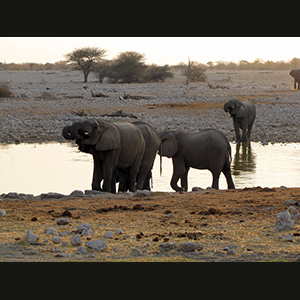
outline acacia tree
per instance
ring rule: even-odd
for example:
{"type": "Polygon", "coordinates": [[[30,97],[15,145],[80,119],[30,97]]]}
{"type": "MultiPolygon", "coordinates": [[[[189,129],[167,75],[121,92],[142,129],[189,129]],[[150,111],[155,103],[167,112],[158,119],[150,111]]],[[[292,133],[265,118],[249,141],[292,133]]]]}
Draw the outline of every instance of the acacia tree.
{"type": "Polygon", "coordinates": [[[136,82],[140,82],[144,71],[146,67],[145,62],[144,64],[145,57],[144,55],[136,52],[130,51],[126,51],[128,52],[123,52],[119,54],[117,58],[114,61],[112,69],[111,77],[117,80],[122,80],[126,83],[136,82]]]}
{"type": "Polygon", "coordinates": [[[94,64],[100,61],[105,54],[106,50],[98,48],[99,47],[83,47],[85,48],[81,48],[73,50],[72,52],[65,55],[67,62],[71,63],[74,67],[74,69],[80,69],[83,71],[84,77],[84,83],[86,83],[90,72],[91,71],[94,64]]]}

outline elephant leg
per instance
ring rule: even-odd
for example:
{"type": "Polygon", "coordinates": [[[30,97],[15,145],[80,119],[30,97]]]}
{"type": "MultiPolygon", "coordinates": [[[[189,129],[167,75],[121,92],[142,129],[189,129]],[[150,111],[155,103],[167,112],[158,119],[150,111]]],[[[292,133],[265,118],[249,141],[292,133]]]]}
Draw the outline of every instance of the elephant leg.
{"type": "Polygon", "coordinates": [[[226,179],[227,183],[228,189],[235,189],[235,185],[234,185],[231,173],[231,170],[225,169],[227,170],[224,170],[222,171],[226,179]]]}
{"type": "Polygon", "coordinates": [[[119,187],[118,192],[126,192],[128,189],[127,178],[127,174],[128,170],[126,169],[118,169],[117,173],[119,178],[119,187]]]}
{"type": "Polygon", "coordinates": [[[92,190],[101,190],[100,184],[103,178],[102,162],[101,161],[97,156],[93,156],[94,166],[93,175],[92,186],[92,190]]]}
{"type": "Polygon", "coordinates": [[[178,186],[177,183],[180,178],[182,178],[186,170],[184,160],[179,158],[174,157],[172,158],[173,162],[173,173],[170,184],[173,190],[177,191],[175,192],[183,191],[183,188],[178,186]]]}
{"type": "Polygon", "coordinates": [[[181,178],[181,187],[186,191],[188,191],[188,173],[189,169],[188,167],[181,178]]]}
{"type": "Polygon", "coordinates": [[[247,134],[247,128],[246,121],[245,119],[242,123],[242,137],[241,141],[243,142],[247,142],[248,141],[247,134]]]}
{"type": "Polygon", "coordinates": [[[115,185],[115,181],[116,181],[115,177],[116,167],[119,155],[117,150],[112,150],[107,152],[108,152],[103,163],[103,176],[104,180],[103,185],[103,190],[111,193],[115,193],[116,192],[115,185]]]}
{"type": "Polygon", "coordinates": [[[219,171],[211,171],[213,176],[212,188],[217,189],[219,189],[219,177],[221,172],[219,171]]]}
{"type": "Polygon", "coordinates": [[[149,190],[150,190],[149,181],[150,178],[149,173],[151,176],[151,168],[149,171],[149,167],[141,166],[139,170],[139,172],[137,178],[137,189],[143,189],[147,182],[148,181],[149,190]]]}
{"type": "Polygon", "coordinates": [[[237,143],[241,142],[241,139],[239,130],[239,126],[238,122],[234,121],[233,124],[234,122],[234,126],[236,137],[236,142],[239,142],[237,143]]]}
{"type": "Polygon", "coordinates": [[[247,135],[248,141],[250,141],[251,135],[251,131],[254,123],[254,119],[248,126],[248,130],[247,135]]]}
{"type": "MultiPolygon", "coordinates": [[[[296,79],[294,79],[294,89],[296,89],[296,79]]],[[[299,84],[298,87],[299,89],[299,84]]]]}

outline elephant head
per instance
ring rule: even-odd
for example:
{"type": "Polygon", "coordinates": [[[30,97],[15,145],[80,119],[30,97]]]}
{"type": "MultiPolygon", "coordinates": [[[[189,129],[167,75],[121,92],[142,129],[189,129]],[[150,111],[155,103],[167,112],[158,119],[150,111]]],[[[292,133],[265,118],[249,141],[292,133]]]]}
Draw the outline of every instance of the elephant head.
{"type": "Polygon", "coordinates": [[[173,131],[165,131],[160,134],[161,144],[161,146],[159,151],[159,155],[168,157],[169,158],[173,157],[178,151],[178,143],[173,131]]]}
{"type": "Polygon", "coordinates": [[[63,132],[64,138],[71,140],[76,140],[76,142],[79,146],[79,150],[84,151],[92,146],[94,146],[97,151],[104,151],[108,150],[119,149],[121,140],[119,131],[114,125],[102,120],[89,119],[83,122],[75,122],[72,126],[68,126],[64,127],[63,132]]]}
{"type": "Polygon", "coordinates": [[[224,104],[224,110],[225,112],[229,112],[231,116],[235,116],[239,117],[238,114],[240,110],[241,104],[241,102],[235,99],[229,101],[224,104]]]}

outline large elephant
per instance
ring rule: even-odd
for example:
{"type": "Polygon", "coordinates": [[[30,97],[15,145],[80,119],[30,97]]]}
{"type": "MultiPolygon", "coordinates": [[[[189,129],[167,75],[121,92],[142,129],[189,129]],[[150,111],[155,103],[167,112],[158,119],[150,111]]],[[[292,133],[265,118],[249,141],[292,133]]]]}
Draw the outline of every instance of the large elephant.
{"type": "Polygon", "coordinates": [[[100,190],[100,184],[103,178],[103,190],[115,193],[116,169],[128,169],[129,179],[129,190],[134,192],[136,188],[142,189],[144,183],[143,179],[148,174],[141,174],[140,179],[135,187],[137,174],[144,154],[145,146],[145,142],[141,132],[137,126],[128,122],[110,123],[103,120],[90,119],[83,122],[76,122],[71,126],[64,127],[62,135],[67,139],[75,140],[81,151],[89,153],[93,155],[94,165],[92,189],[96,190],[100,190]]]}
{"type": "Polygon", "coordinates": [[[196,133],[188,133],[181,131],[165,131],[160,134],[162,144],[161,146],[160,155],[172,158],[173,164],[173,173],[170,185],[176,191],[188,190],[188,179],[187,181],[188,172],[190,167],[198,169],[208,169],[213,174],[212,188],[219,189],[219,178],[221,171],[225,175],[229,189],[234,189],[235,187],[232,179],[230,166],[231,162],[231,147],[225,135],[219,131],[214,129],[206,129],[196,133]],[[180,187],[176,184],[180,178],[182,187],[180,187]]]}
{"type": "Polygon", "coordinates": [[[293,77],[294,79],[294,89],[298,89],[299,89],[300,77],[300,69],[294,69],[290,71],[289,75],[293,77]],[[296,88],[296,84],[298,84],[298,87],[296,88]]]}
{"type": "Polygon", "coordinates": [[[224,111],[229,113],[233,119],[233,121],[236,137],[236,142],[245,142],[250,141],[251,132],[254,122],[256,115],[256,110],[255,106],[252,102],[248,101],[239,101],[235,99],[229,101],[224,104],[224,111]],[[239,129],[241,129],[243,133],[241,139],[239,129]]]}
{"type": "MultiPolygon", "coordinates": [[[[160,139],[155,129],[150,125],[144,122],[137,121],[132,123],[139,128],[142,133],[145,143],[145,149],[143,157],[141,163],[137,178],[137,181],[144,179],[140,177],[145,175],[143,189],[151,190],[150,180],[152,176],[152,170],[155,158],[161,144],[160,139]]],[[[128,187],[128,181],[127,179],[128,175],[128,171],[123,173],[123,178],[119,178],[120,180],[119,191],[127,191],[128,187]],[[126,186],[122,185],[122,182],[126,183],[126,186]]],[[[121,177],[120,170],[118,170],[119,176],[121,177]]]]}

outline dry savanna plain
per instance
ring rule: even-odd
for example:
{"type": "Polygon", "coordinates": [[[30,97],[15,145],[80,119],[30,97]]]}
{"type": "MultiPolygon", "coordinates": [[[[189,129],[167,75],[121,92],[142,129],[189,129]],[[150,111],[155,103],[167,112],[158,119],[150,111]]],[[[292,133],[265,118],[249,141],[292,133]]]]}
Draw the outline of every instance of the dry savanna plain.
{"type": "MultiPolygon", "coordinates": [[[[73,195],[57,198],[53,195],[46,197],[28,197],[0,196],[0,209],[5,210],[6,216],[0,217],[0,261],[84,261],[195,261],[200,262],[219,261],[300,261],[300,221],[296,220],[290,230],[278,231],[275,225],[277,213],[287,210],[290,205],[297,209],[300,204],[300,188],[283,187],[260,187],[230,190],[203,190],[183,193],[155,192],[148,194],[73,195]],[[90,230],[82,231],[77,228],[84,223],[90,230]],[[30,240],[26,234],[30,229],[33,235],[30,240]],[[68,219],[61,222],[61,218],[68,219]]],[[[119,117],[101,116],[122,110],[126,120],[139,120],[147,122],[159,131],[167,129],[180,129],[192,132],[211,127],[221,130],[231,142],[235,139],[232,121],[222,108],[229,99],[250,100],[256,105],[257,114],[252,133],[252,141],[280,143],[299,142],[300,134],[299,112],[300,108],[300,91],[293,89],[293,80],[286,71],[206,71],[207,82],[185,84],[185,78],[178,74],[165,82],[140,84],[100,84],[91,74],[88,83],[83,83],[83,74],[73,71],[1,71],[0,81],[9,87],[15,97],[0,98],[0,143],[23,143],[64,142],[61,132],[64,126],[89,118],[121,119],[119,117]]]]}

